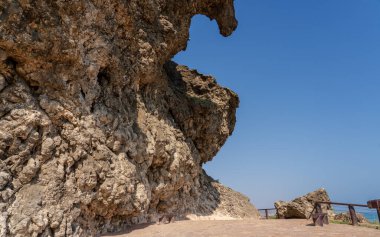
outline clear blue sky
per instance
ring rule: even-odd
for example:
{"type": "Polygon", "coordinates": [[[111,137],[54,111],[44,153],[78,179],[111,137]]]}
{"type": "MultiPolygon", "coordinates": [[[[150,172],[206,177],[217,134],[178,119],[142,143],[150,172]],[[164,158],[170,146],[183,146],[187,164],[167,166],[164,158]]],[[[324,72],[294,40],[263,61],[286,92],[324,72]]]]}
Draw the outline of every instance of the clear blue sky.
{"type": "Polygon", "coordinates": [[[176,62],[198,69],[201,73],[214,75],[220,84],[233,90],[239,95],[241,103],[237,113],[237,124],[234,132],[220,152],[206,167],[209,174],[223,183],[247,195],[258,208],[271,207],[276,199],[287,200],[321,187],[326,188],[334,201],[362,203],[380,196],[380,0],[235,0],[236,14],[240,24],[237,30],[229,39],[219,35],[216,23],[203,16],[195,16],[192,21],[191,38],[187,50],[174,57],[176,62]]]}

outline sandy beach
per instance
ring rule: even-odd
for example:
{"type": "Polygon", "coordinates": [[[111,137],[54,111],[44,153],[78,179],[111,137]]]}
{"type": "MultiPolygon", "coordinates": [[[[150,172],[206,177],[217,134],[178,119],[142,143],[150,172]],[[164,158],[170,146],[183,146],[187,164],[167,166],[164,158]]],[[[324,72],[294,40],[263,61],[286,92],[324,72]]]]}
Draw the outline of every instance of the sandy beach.
{"type": "Polygon", "coordinates": [[[273,236],[290,237],[305,237],[309,236],[338,237],[380,237],[380,230],[363,227],[356,227],[348,225],[336,224],[325,225],[324,227],[318,227],[312,226],[310,220],[294,220],[250,220],[206,221],[179,221],[171,224],[155,225],[157,224],[147,225],[143,225],[137,226],[130,230],[123,233],[112,234],[104,236],[131,237],[151,237],[216,237],[269,237],[273,236]]]}

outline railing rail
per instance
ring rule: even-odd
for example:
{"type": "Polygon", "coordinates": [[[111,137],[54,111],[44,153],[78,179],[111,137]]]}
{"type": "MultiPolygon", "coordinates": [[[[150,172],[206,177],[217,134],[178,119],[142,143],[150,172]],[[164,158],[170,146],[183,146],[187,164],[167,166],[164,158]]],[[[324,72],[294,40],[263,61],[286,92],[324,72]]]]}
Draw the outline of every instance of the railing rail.
{"type": "Polygon", "coordinates": [[[343,203],[339,202],[329,202],[321,201],[317,201],[318,203],[325,204],[336,205],[351,206],[367,207],[369,206],[362,204],[343,203]]]}

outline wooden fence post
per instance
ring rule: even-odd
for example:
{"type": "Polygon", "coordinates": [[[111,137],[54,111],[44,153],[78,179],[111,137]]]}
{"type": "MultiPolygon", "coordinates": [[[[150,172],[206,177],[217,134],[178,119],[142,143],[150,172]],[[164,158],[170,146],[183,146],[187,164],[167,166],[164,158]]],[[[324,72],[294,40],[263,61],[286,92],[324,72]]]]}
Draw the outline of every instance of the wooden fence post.
{"type": "Polygon", "coordinates": [[[318,201],[316,204],[315,202],[315,208],[317,214],[318,212],[318,214],[323,212],[322,209],[321,205],[318,201]]]}
{"type": "Polygon", "coordinates": [[[367,207],[371,209],[377,209],[378,219],[380,223],[380,199],[376,199],[378,200],[371,200],[367,202],[367,207]]]}
{"type": "Polygon", "coordinates": [[[354,207],[351,205],[348,206],[348,207],[352,223],[352,225],[356,226],[357,224],[358,226],[358,221],[354,207]]]}
{"type": "Polygon", "coordinates": [[[266,220],[267,219],[269,219],[268,210],[269,209],[265,209],[266,220]]]}

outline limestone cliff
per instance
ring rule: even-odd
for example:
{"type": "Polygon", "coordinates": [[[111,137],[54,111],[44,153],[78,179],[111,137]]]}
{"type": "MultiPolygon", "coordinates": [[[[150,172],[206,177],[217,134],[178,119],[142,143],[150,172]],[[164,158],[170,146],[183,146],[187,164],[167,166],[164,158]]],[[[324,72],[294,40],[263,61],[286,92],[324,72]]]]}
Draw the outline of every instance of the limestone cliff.
{"type": "MultiPolygon", "coordinates": [[[[238,98],[235,93],[218,85],[215,79],[171,62],[171,58],[186,47],[191,19],[196,14],[203,14],[217,21],[222,35],[229,36],[237,26],[234,14],[233,0],[53,0],[0,0],[0,236],[91,236],[107,231],[115,231],[126,225],[153,220],[162,213],[210,215],[217,209],[222,199],[219,185],[214,186],[202,171],[202,164],[212,159],[233,131],[238,98]]],[[[258,216],[254,207],[235,212],[235,216],[258,216]]],[[[238,195],[236,201],[249,205],[247,200],[238,195]]],[[[230,209],[235,205],[232,199],[230,209]]],[[[235,210],[227,211],[227,215],[235,210]]]]}

